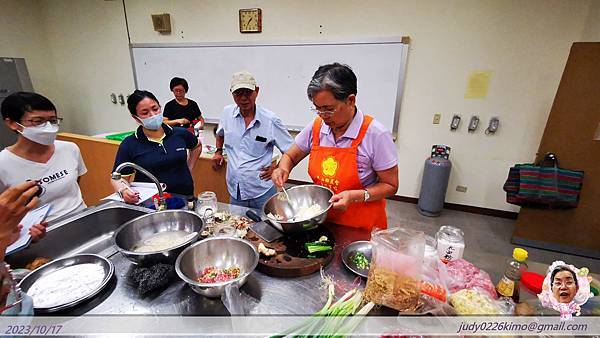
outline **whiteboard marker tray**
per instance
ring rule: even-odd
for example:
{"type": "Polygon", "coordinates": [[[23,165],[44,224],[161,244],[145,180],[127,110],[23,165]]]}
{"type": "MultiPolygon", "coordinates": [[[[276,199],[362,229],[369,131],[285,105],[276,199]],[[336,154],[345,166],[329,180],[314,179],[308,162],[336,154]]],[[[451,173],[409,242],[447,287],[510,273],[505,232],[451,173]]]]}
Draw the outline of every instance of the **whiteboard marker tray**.
{"type": "MultiPolygon", "coordinates": [[[[63,310],[74,307],[96,296],[102,289],[106,287],[114,273],[114,266],[110,261],[103,257],[92,254],[80,254],[52,261],[36,269],[26,276],[19,284],[22,291],[30,295],[29,291],[35,282],[60,270],[82,264],[93,264],[98,265],[102,272],[102,277],[97,279],[96,287],[86,290],[75,297],[66,298],[65,302],[56,302],[55,305],[47,307],[38,307],[34,298],[34,308],[37,313],[49,313],[63,310]]],[[[53,286],[48,283],[48,291],[53,286]]],[[[74,275],[73,278],[80,277],[74,275]]]]}

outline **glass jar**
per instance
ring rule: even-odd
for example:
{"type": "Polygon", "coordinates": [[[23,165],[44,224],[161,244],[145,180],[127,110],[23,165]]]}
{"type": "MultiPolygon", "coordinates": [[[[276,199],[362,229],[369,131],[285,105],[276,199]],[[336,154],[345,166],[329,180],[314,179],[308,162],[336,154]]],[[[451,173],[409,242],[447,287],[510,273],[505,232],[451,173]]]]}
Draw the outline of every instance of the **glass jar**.
{"type": "Polygon", "coordinates": [[[198,197],[196,204],[196,211],[200,216],[203,220],[207,221],[207,219],[211,219],[213,216],[213,214],[217,212],[218,205],[217,204],[217,198],[215,193],[211,191],[206,191],[201,193],[198,197]]]}
{"type": "Polygon", "coordinates": [[[442,226],[439,230],[436,235],[437,245],[437,252],[442,262],[447,263],[450,261],[460,259],[462,258],[465,246],[464,239],[464,234],[461,229],[451,226],[442,226]]]}

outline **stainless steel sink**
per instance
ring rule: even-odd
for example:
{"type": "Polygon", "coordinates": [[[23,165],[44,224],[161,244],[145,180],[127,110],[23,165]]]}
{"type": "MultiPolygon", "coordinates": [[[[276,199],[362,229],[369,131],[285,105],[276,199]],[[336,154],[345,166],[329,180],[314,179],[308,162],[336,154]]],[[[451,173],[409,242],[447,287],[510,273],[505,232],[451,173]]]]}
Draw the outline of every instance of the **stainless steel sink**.
{"type": "Polygon", "coordinates": [[[91,253],[109,257],[118,251],[113,245],[111,237],[118,226],[134,218],[146,213],[153,212],[153,210],[113,201],[109,201],[102,204],[90,207],[78,214],[61,218],[52,223],[47,231],[46,237],[37,243],[31,245],[27,248],[8,257],[7,260],[13,268],[23,267],[38,257],[45,257],[51,259],[55,259],[80,253],[91,253]]]}

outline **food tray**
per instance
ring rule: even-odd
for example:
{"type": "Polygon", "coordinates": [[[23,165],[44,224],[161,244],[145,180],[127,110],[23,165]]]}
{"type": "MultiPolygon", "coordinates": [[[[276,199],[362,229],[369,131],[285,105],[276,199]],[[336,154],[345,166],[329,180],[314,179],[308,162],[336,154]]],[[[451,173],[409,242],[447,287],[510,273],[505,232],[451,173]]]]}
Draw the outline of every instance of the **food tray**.
{"type": "Polygon", "coordinates": [[[39,308],[34,306],[36,313],[49,313],[63,310],[74,307],[79,304],[94,297],[107,285],[114,273],[114,266],[110,261],[103,257],[93,254],[81,254],[52,261],[36,269],[26,276],[18,285],[25,294],[35,282],[42,277],[66,267],[82,264],[90,263],[100,265],[103,269],[104,273],[104,277],[101,284],[96,289],[81,297],[73,301],[52,307],[44,308],[39,308]]]}

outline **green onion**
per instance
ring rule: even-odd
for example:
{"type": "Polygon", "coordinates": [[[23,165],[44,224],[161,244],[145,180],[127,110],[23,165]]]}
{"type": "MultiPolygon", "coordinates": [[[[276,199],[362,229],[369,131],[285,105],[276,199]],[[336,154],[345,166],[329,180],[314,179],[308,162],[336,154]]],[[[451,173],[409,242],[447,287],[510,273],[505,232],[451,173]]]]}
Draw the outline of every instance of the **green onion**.
{"type": "Polygon", "coordinates": [[[326,243],[322,242],[307,242],[306,244],[305,242],[305,247],[308,251],[309,253],[322,252],[328,251],[332,250],[332,246],[326,243]]]}
{"type": "Polygon", "coordinates": [[[328,298],[326,303],[323,308],[314,314],[312,318],[293,327],[281,334],[270,337],[307,337],[307,335],[313,337],[333,337],[340,338],[352,333],[364,318],[365,315],[373,308],[374,304],[371,302],[364,306],[357,313],[357,310],[363,301],[363,293],[357,289],[350,290],[334,303],[332,303],[335,296],[334,291],[334,282],[328,277],[324,277],[322,272],[321,274],[328,287],[328,298]]]}
{"type": "Polygon", "coordinates": [[[368,269],[370,264],[364,253],[360,252],[358,252],[353,256],[352,261],[359,269],[368,269]]]}

